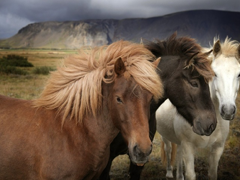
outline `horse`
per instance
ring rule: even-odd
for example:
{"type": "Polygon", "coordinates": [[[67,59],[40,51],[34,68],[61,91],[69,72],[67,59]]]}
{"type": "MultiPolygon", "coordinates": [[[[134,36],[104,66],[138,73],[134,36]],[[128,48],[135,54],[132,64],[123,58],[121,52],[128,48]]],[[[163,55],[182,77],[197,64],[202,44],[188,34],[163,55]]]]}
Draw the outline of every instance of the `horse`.
{"type": "Polygon", "coordinates": [[[208,175],[210,180],[217,180],[217,174],[218,164],[224,149],[225,142],[228,136],[230,120],[233,120],[236,113],[236,106],[235,102],[239,88],[240,66],[240,44],[237,42],[227,38],[222,42],[214,38],[213,45],[213,51],[209,57],[212,61],[212,66],[215,76],[209,83],[211,97],[214,104],[217,117],[217,126],[214,132],[209,136],[205,136],[203,137],[196,134],[191,131],[191,127],[181,115],[177,112],[177,108],[168,100],[162,104],[162,106],[156,111],[157,130],[162,137],[162,161],[166,160],[167,165],[166,169],[167,171],[166,176],[172,179],[173,175],[172,170],[175,156],[171,155],[177,155],[176,161],[177,169],[176,179],[180,180],[184,180],[182,160],[185,165],[185,178],[192,180],[197,178],[194,169],[194,154],[198,148],[209,150],[208,157],[209,155],[209,164],[208,175]],[[177,148],[173,143],[177,144],[177,148]]]}
{"type": "MultiPolygon", "coordinates": [[[[177,34],[175,33],[163,41],[157,40],[157,42],[145,42],[145,47],[151,51],[156,57],[161,57],[161,60],[158,66],[159,70],[158,72],[164,86],[164,93],[157,103],[152,101],[150,109],[149,129],[151,141],[152,141],[156,131],[155,111],[168,97],[179,111],[193,127],[194,132],[201,135],[210,135],[214,130],[217,122],[213,104],[210,97],[209,88],[207,82],[215,75],[211,68],[211,63],[207,58],[210,52],[202,53],[202,47],[196,43],[196,40],[188,37],[181,37],[177,38],[177,34]]],[[[120,132],[111,144],[110,158],[107,166],[101,175],[99,180],[110,180],[109,173],[113,159],[120,154],[126,154],[128,151],[127,145],[124,140],[120,132]]],[[[144,166],[138,166],[133,162],[131,160],[129,172],[131,179],[140,179],[140,175],[144,166]]]]}
{"type": "Polygon", "coordinates": [[[128,144],[131,160],[138,165],[146,162],[153,146],[149,136],[149,132],[148,121],[150,113],[150,102],[159,99],[162,95],[162,84],[156,70],[158,64],[160,59],[156,59],[152,53],[142,45],[125,41],[119,41],[107,46],[98,47],[86,50],[84,49],[80,50],[79,54],[73,55],[65,59],[64,65],[52,73],[40,97],[34,100],[24,100],[0,96],[0,172],[0,179],[12,179],[16,180],[39,179],[73,180],[78,179],[97,179],[101,172],[105,168],[109,156],[110,144],[116,135],[121,132],[125,140],[128,144]]]}

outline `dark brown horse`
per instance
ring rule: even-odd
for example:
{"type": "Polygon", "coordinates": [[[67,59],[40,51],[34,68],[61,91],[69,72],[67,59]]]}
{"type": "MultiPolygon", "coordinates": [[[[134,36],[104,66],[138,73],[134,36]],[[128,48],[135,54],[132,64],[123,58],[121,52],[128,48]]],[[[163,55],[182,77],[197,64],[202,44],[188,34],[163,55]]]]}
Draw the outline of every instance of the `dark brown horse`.
{"type": "MultiPolygon", "coordinates": [[[[201,46],[197,44],[195,40],[187,37],[177,38],[175,33],[164,41],[157,40],[157,42],[148,42],[145,46],[157,57],[161,57],[161,60],[158,66],[160,70],[159,75],[161,78],[164,85],[164,96],[159,99],[158,103],[152,102],[151,105],[149,126],[150,130],[150,137],[152,141],[156,131],[155,111],[168,97],[178,111],[189,123],[191,125],[194,132],[200,135],[210,135],[215,129],[217,122],[214,107],[210,97],[208,82],[214,75],[214,73],[211,68],[211,63],[207,58],[210,52],[203,55],[201,46]]],[[[128,152],[127,146],[122,136],[120,132],[111,144],[111,149],[110,158],[107,166],[101,175],[100,180],[105,180],[110,179],[109,174],[111,164],[113,159],[120,154],[124,154],[128,152]]],[[[137,163],[131,162],[130,169],[130,176],[132,180],[139,179],[143,166],[136,166],[137,163]]]]}
{"type": "Polygon", "coordinates": [[[91,50],[83,50],[77,55],[70,57],[65,61],[65,65],[52,74],[45,89],[38,100],[31,101],[23,100],[0,96],[0,179],[17,180],[23,180],[54,179],[58,180],[67,179],[75,180],[86,179],[97,179],[100,174],[105,167],[109,158],[110,144],[120,131],[129,147],[129,153],[132,161],[137,164],[141,164],[146,162],[152,146],[149,136],[149,128],[148,123],[150,112],[150,102],[154,99],[159,99],[162,94],[162,84],[156,71],[156,67],[159,61],[149,62],[155,59],[154,55],[142,45],[130,43],[125,41],[119,41],[107,47],[103,47],[91,50]]]}

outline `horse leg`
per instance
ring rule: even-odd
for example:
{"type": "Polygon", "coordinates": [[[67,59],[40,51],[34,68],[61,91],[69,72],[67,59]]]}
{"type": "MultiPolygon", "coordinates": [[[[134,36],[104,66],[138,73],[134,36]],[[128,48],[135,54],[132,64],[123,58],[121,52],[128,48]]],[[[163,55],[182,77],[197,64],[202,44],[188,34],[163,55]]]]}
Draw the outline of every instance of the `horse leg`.
{"type": "Polygon", "coordinates": [[[163,136],[162,139],[162,147],[161,152],[162,150],[161,157],[163,164],[166,164],[166,173],[167,171],[166,176],[168,178],[173,178],[173,166],[171,164],[171,159],[172,147],[171,142],[166,139],[163,136]]]}
{"type": "Polygon", "coordinates": [[[224,149],[224,143],[220,145],[215,146],[217,145],[211,147],[211,150],[209,158],[209,166],[208,175],[210,180],[217,180],[217,173],[218,165],[219,161],[224,149]]]}
{"type": "Polygon", "coordinates": [[[181,143],[182,149],[182,155],[185,167],[185,175],[187,180],[195,180],[196,178],[196,176],[194,168],[194,147],[189,143],[181,141],[183,142],[181,143]]]}
{"type": "Polygon", "coordinates": [[[177,154],[176,163],[177,167],[176,178],[178,180],[184,180],[183,171],[183,167],[182,152],[181,145],[178,145],[177,148],[177,154]]]}
{"type": "Polygon", "coordinates": [[[110,172],[111,167],[113,159],[114,158],[109,158],[108,164],[107,165],[103,171],[102,172],[99,178],[97,179],[100,180],[110,180],[109,172],[110,172]]]}
{"type": "Polygon", "coordinates": [[[138,166],[134,164],[130,161],[130,169],[129,170],[130,180],[139,180],[140,178],[141,173],[144,167],[145,166],[138,166]]]}

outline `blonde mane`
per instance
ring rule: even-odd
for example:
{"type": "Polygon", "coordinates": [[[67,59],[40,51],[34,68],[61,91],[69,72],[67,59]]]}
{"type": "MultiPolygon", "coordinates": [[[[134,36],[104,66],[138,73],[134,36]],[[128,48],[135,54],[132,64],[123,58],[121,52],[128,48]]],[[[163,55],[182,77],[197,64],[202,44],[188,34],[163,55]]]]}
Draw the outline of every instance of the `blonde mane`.
{"type": "MultiPolygon", "coordinates": [[[[227,37],[226,37],[224,41],[222,42],[221,43],[221,53],[225,56],[229,57],[236,56],[238,45],[239,47],[239,42],[234,40],[231,41],[231,39],[227,37]]],[[[213,44],[215,44],[219,38],[218,37],[214,37],[213,44]]],[[[213,48],[212,45],[211,48],[213,48]]]]}
{"type": "Polygon", "coordinates": [[[102,107],[102,83],[113,83],[115,79],[116,75],[114,71],[114,63],[119,57],[123,60],[128,74],[133,77],[133,78],[139,86],[153,94],[155,99],[159,99],[163,92],[162,84],[158,75],[156,72],[156,67],[151,61],[155,61],[155,56],[141,44],[137,44],[126,41],[118,41],[108,46],[104,46],[90,49],[87,50],[82,48],[77,55],[74,55],[66,58],[63,66],[58,68],[58,70],[52,73],[43,92],[38,99],[34,100],[34,106],[38,108],[42,107],[48,109],[56,109],[58,112],[63,114],[63,124],[66,118],[75,119],[77,123],[82,122],[84,116],[92,113],[95,117],[102,107]]]}

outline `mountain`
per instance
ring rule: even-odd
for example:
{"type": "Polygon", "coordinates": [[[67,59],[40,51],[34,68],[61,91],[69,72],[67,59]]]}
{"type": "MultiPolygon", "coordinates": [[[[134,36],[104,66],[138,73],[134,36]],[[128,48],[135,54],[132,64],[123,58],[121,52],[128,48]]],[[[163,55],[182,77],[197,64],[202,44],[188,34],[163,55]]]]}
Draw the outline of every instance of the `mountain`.
{"type": "Polygon", "coordinates": [[[170,14],[163,16],[148,18],[140,18],[117,20],[110,19],[100,20],[69,21],[67,22],[42,22],[30,24],[19,30],[17,34],[8,39],[0,40],[0,48],[39,48],[72,49],[80,48],[82,46],[98,46],[108,44],[121,39],[130,41],[139,42],[143,39],[151,40],[158,39],[164,39],[176,31],[179,36],[189,36],[196,39],[203,46],[209,46],[209,43],[212,43],[213,37],[218,36],[223,40],[227,36],[234,40],[240,41],[240,26],[239,22],[240,16],[240,12],[235,12],[211,10],[196,10],[192,11],[188,11],[170,14]]]}

